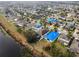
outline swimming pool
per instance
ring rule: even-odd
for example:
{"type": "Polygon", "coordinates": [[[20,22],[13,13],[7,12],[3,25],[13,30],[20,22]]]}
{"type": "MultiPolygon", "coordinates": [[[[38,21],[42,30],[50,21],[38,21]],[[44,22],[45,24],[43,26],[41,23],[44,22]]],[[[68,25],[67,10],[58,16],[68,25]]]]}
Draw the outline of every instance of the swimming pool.
{"type": "Polygon", "coordinates": [[[46,39],[51,42],[56,40],[58,38],[59,34],[58,32],[51,32],[47,33],[44,37],[46,39]]]}
{"type": "Polygon", "coordinates": [[[59,22],[57,19],[53,18],[48,18],[47,21],[49,23],[54,23],[59,22]]]}

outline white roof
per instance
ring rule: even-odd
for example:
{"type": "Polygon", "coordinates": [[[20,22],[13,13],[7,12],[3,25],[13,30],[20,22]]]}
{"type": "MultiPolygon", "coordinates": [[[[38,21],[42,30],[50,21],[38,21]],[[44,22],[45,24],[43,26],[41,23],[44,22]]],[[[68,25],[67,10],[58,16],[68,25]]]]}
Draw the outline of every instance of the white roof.
{"type": "Polygon", "coordinates": [[[15,21],[19,20],[17,19],[17,18],[13,20],[15,21]]]}

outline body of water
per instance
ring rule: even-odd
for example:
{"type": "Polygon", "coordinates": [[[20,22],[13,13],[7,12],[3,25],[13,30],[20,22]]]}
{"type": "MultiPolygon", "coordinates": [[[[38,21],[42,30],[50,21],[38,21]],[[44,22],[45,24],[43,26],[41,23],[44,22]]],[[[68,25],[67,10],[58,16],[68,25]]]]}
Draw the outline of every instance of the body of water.
{"type": "Polygon", "coordinates": [[[0,57],[15,57],[20,56],[20,50],[21,50],[19,45],[12,39],[14,38],[9,37],[11,36],[6,35],[2,32],[0,30],[0,57]]]}

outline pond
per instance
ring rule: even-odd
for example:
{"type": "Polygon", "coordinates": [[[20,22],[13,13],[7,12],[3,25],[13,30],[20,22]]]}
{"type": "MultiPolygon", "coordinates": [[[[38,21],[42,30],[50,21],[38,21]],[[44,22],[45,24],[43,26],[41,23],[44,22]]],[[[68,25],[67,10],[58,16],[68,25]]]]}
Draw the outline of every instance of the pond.
{"type": "Polygon", "coordinates": [[[0,57],[15,57],[20,56],[20,52],[21,48],[19,44],[18,44],[13,40],[14,39],[0,31],[0,57]]]}

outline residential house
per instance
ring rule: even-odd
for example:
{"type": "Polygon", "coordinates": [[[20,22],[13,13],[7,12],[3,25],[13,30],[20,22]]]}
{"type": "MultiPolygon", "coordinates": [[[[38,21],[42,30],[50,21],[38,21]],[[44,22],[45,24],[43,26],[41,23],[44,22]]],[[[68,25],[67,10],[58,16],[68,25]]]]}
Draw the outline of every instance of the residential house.
{"type": "Polygon", "coordinates": [[[68,45],[70,41],[66,35],[62,34],[61,34],[58,39],[58,41],[62,44],[66,46],[68,46],[68,45]]]}

